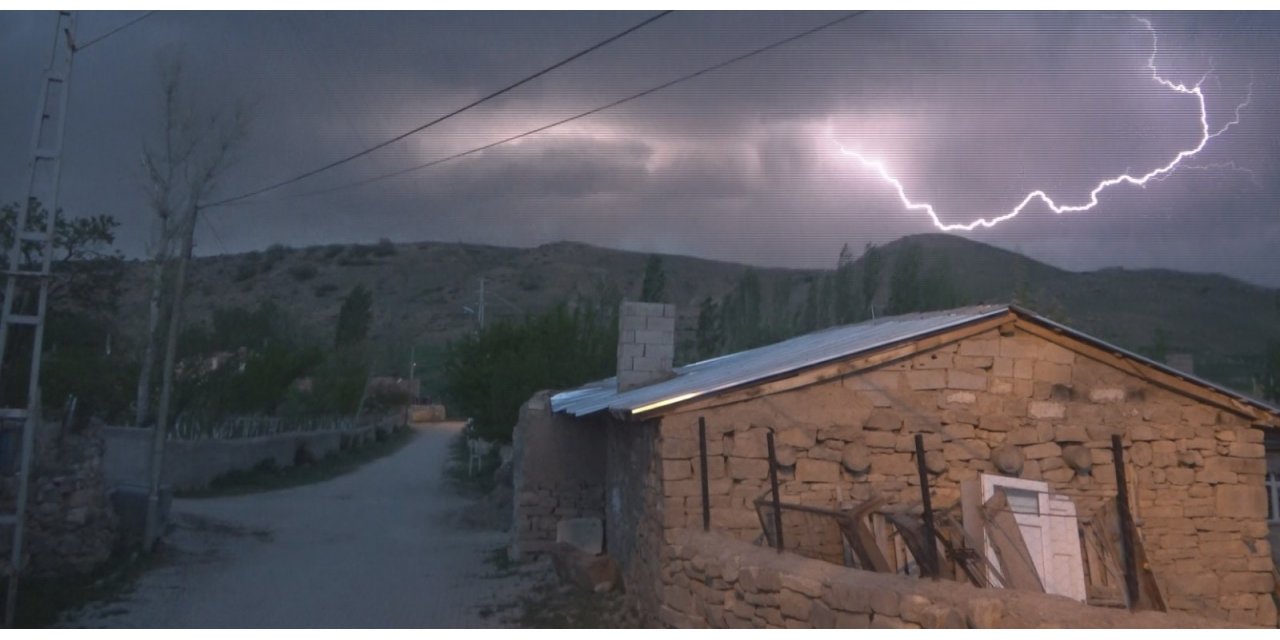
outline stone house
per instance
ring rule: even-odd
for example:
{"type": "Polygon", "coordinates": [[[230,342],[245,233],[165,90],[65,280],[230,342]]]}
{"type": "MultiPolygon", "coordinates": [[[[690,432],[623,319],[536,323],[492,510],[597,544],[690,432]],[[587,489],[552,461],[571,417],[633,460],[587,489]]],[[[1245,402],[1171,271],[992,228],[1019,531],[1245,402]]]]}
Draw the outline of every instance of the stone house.
{"type": "MultiPolygon", "coordinates": [[[[831,594],[852,593],[845,578],[804,576],[761,596],[759,575],[745,588],[738,567],[707,569],[707,556],[690,559],[690,535],[704,536],[699,424],[705,424],[708,502],[711,534],[750,542],[762,537],[755,501],[770,488],[766,433],[774,431],[780,491],[787,502],[835,509],[877,496],[890,506],[920,501],[920,483],[913,439],[922,434],[933,504],[960,504],[964,489],[979,480],[1066,498],[1074,517],[1096,511],[1118,495],[1111,436],[1121,435],[1129,501],[1146,556],[1169,611],[1234,624],[1275,627],[1274,527],[1280,511],[1280,410],[1119,348],[1014,306],[988,306],[886,318],[817,332],[775,344],[671,369],[672,306],[628,302],[623,304],[618,376],[554,395],[538,394],[524,408],[517,432],[514,550],[527,553],[545,550],[560,518],[594,515],[604,519],[606,551],[620,564],[628,593],[655,619],[670,626],[757,624],[825,627],[838,607],[854,620],[928,626],[922,613],[908,619],[896,600],[889,609],[854,608],[831,594]],[[789,593],[801,606],[778,604],[789,593]]],[[[1054,624],[1076,625],[1091,618],[1066,615],[1054,624]]]]}

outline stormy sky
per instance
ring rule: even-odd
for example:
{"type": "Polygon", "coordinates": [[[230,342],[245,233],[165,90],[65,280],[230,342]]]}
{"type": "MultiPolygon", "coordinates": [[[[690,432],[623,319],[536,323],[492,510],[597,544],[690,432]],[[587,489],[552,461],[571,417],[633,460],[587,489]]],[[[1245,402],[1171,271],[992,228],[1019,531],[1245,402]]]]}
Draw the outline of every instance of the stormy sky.
{"type": "MultiPolygon", "coordinates": [[[[936,230],[925,213],[905,210],[893,185],[840,151],[842,146],[883,162],[913,201],[931,203],[945,224],[1004,214],[1038,188],[1061,204],[1085,204],[1095,184],[1125,172],[1139,177],[1200,144],[1199,100],[1158,84],[1147,66],[1153,36],[1133,14],[872,13],[683,84],[552,130],[429,169],[355,188],[311,194],[480,146],[616,100],[820,24],[840,14],[676,12],[543,78],[375,154],[259,197],[209,210],[196,238],[201,254],[339,242],[442,240],[529,246],[560,240],[783,266],[832,266],[843,242],[855,246],[936,230]]],[[[144,140],[159,135],[159,60],[182,51],[187,89],[201,110],[243,101],[252,106],[253,129],[216,195],[225,198],[276,182],[395,136],[640,22],[644,13],[245,13],[159,12],[76,55],[63,174],[62,205],[71,215],[110,214],[123,221],[119,245],[129,255],[142,255],[150,230],[139,164],[144,140]]],[[[1249,13],[1144,13],[1160,36],[1156,64],[1163,79],[1201,86],[1211,132],[1228,123],[1247,96],[1239,121],[1161,180],[1106,189],[1089,211],[1057,215],[1034,203],[1012,220],[964,235],[1072,269],[1124,266],[1219,272],[1274,287],[1280,279],[1280,15],[1249,13]]],[[[0,200],[21,199],[39,75],[51,43],[53,12],[0,12],[0,200]]],[[[83,12],[78,27],[81,42],[126,23],[139,13],[83,12]]]]}

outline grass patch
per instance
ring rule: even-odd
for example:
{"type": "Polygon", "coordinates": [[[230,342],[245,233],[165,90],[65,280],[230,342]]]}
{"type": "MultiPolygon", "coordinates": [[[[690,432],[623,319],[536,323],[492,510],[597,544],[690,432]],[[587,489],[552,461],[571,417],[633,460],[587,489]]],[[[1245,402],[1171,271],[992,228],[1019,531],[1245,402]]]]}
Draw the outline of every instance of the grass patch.
{"type": "Polygon", "coordinates": [[[601,594],[585,591],[572,587],[561,586],[534,590],[533,595],[522,598],[520,603],[521,611],[517,621],[522,629],[590,629],[613,628],[640,628],[639,617],[619,592],[613,592],[601,594]]]}
{"type": "MultiPolygon", "coordinates": [[[[73,611],[93,602],[115,602],[132,589],[138,580],[144,573],[169,561],[173,554],[160,542],[152,554],[145,554],[135,550],[117,550],[103,565],[87,575],[55,579],[45,578],[25,578],[20,583],[14,626],[21,628],[45,628],[57,623],[63,613],[73,611]]],[[[125,613],[124,609],[118,607],[98,612],[103,617],[125,613]]],[[[7,586],[7,580],[0,587],[0,597],[7,586]]]]}
{"type": "Polygon", "coordinates": [[[348,473],[368,463],[396,452],[410,442],[416,433],[410,428],[400,427],[391,431],[387,438],[378,440],[354,450],[334,452],[318,461],[281,468],[265,462],[249,470],[232,472],[216,478],[206,488],[176,493],[179,498],[201,498],[233,496],[291,488],[320,482],[348,473]]]}

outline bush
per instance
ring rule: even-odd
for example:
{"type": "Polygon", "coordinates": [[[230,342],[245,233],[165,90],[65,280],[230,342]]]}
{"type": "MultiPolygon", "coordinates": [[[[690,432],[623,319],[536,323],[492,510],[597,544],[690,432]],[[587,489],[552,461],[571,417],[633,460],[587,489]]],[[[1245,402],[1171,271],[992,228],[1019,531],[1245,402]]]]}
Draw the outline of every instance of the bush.
{"type": "Polygon", "coordinates": [[[250,254],[255,256],[255,257],[246,262],[238,264],[232,277],[233,281],[237,283],[243,282],[253,277],[259,273],[259,266],[256,261],[256,254],[250,254]]]}
{"type": "Polygon", "coordinates": [[[314,287],[313,291],[316,297],[323,297],[339,289],[339,286],[333,283],[324,283],[314,287]]]}
{"type": "Polygon", "coordinates": [[[318,274],[318,268],[314,265],[307,263],[302,263],[289,268],[288,272],[295,281],[304,282],[313,278],[318,274]]]}
{"type": "Polygon", "coordinates": [[[392,241],[386,238],[381,238],[372,250],[372,255],[379,257],[385,257],[394,255],[398,252],[392,241]]]}
{"type": "Polygon", "coordinates": [[[331,260],[342,254],[345,248],[344,245],[328,245],[324,250],[323,257],[327,260],[331,260]]]}

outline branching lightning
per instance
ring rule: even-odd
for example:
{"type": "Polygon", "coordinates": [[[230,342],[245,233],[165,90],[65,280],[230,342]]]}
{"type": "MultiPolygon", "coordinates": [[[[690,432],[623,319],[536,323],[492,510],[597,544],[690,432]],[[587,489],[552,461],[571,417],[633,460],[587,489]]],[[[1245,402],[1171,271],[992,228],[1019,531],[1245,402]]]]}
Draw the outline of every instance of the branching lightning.
{"type": "MultiPolygon", "coordinates": [[[[932,204],[921,202],[915,202],[910,199],[902,182],[893,176],[883,161],[871,159],[840,144],[841,153],[856,159],[865,168],[875,172],[895,189],[904,207],[911,211],[923,211],[929,216],[935,227],[942,231],[970,231],[980,226],[988,228],[1015,217],[1034,201],[1040,201],[1056,214],[1080,212],[1090,210],[1099,204],[1099,196],[1104,190],[1123,183],[1143,187],[1150,181],[1161,181],[1177,169],[1184,159],[1194,156],[1204,149],[1208,142],[1240,122],[1240,112],[1249,105],[1252,95],[1252,82],[1244,101],[1236,106],[1233,119],[1214,131],[1210,129],[1205,96],[1200,87],[1212,72],[1212,68],[1192,87],[1166,79],[1160,75],[1155,63],[1158,52],[1158,40],[1157,33],[1150,21],[1144,18],[1136,18],[1151,33],[1152,47],[1147,66],[1154,81],[1177,93],[1194,96],[1199,104],[1201,138],[1193,148],[1181,151],[1168,163],[1137,177],[1127,173],[1101,181],[1090,191],[1088,200],[1083,204],[1059,204],[1043,190],[1036,190],[1026,195],[1022,201],[1006,213],[992,218],[980,218],[966,224],[944,224],[932,204]]],[[[1191,166],[1184,164],[1183,169],[1205,169],[1216,165],[1191,166]]],[[[1217,165],[1240,170],[1233,162],[1217,165]]]]}

